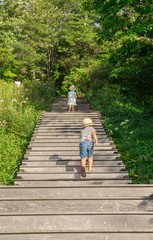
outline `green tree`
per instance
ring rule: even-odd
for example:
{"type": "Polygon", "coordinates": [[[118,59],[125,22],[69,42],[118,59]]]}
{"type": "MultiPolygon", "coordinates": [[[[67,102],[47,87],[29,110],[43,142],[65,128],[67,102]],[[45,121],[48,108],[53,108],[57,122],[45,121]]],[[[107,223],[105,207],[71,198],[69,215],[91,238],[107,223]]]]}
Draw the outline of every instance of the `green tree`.
{"type": "Polygon", "coordinates": [[[152,101],[151,95],[153,90],[151,86],[152,86],[152,71],[153,53],[152,55],[153,47],[153,41],[152,36],[153,23],[152,19],[153,13],[153,6],[151,0],[147,1],[135,0],[120,1],[116,0],[117,1],[110,0],[106,1],[92,0],[91,1],[85,0],[83,4],[85,11],[90,11],[94,13],[95,17],[95,21],[99,24],[99,30],[98,34],[99,38],[99,41],[108,43],[108,41],[112,43],[108,50],[110,57],[108,63],[111,67],[108,77],[113,80],[114,83],[118,82],[124,89],[128,94],[134,94],[138,98],[150,104],[152,101]]]}

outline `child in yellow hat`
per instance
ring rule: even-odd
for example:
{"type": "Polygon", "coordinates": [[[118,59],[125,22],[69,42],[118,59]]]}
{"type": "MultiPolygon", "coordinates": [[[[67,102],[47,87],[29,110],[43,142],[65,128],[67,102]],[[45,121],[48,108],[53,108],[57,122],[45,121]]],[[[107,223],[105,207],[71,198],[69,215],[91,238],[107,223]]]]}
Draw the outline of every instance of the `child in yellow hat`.
{"type": "Polygon", "coordinates": [[[98,141],[95,129],[93,127],[94,124],[90,118],[85,118],[83,121],[83,129],[80,134],[80,148],[81,166],[81,175],[82,177],[86,177],[85,167],[86,165],[86,160],[88,157],[88,171],[91,172],[92,172],[93,158],[93,151],[94,145],[93,138],[95,141],[95,146],[99,145],[98,144],[98,141]]]}

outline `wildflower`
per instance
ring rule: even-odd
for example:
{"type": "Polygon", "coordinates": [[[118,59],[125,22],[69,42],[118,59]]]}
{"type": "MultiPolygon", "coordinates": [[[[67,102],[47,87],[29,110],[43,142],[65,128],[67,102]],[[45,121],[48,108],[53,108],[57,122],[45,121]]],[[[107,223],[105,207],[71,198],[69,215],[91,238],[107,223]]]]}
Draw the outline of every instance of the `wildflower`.
{"type": "Polygon", "coordinates": [[[129,122],[128,118],[126,121],[125,119],[125,122],[129,122]]]}
{"type": "Polygon", "coordinates": [[[119,127],[115,128],[115,131],[119,129],[117,128],[119,127]]]}
{"type": "Polygon", "coordinates": [[[15,85],[16,87],[20,87],[21,86],[21,82],[19,81],[15,81],[15,85]]]}
{"type": "Polygon", "coordinates": [[[3,124],[6,125],[6,120],[5,121],[4,119],[3,124]]]}
{"type": "Polygon", "coordinates": [[[28,101],[28,98],[25,98],[26,101],[28,101]]]}
{"type": "Polygon", "coordinates": [[[133,134],[133,131],[131,131],[130,134],[133,134]]]}
{"type": "Polygon", "coordinates": [[[127,122],[121,122],[120,126],[121,125],[127,124],[127,122]]]}
{"type": "Polygon", "coordinates": [[[28,92],[30,90],[26,89],[25,88],[25,92],[28,92]]]}
{"type": "Polygon", "coordinates": [[[2,127],[5,126],[1,123],[3,122],[0,122],[0,126],[2,127]]]}
{"type": "Polygon", "coordinates": [[[22,103],[26,103],[26,101],[22,101],[22,103]]]}
{"type": "Polygon", "coordinates": [[[17,100],[16,99],[12,99],[12,102],[17,102],[17,100]]]}
{"type": "Polygon", "coordinates": [[[0,100],[0,103],[4,102],[4,100],[0,100]]]}

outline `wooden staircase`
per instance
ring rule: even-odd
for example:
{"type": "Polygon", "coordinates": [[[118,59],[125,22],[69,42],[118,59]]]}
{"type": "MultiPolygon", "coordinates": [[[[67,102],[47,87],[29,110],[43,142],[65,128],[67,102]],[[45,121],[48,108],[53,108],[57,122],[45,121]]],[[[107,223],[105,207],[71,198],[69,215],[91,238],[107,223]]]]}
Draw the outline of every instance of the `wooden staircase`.
{"type": "Polygon", "coordinates": [[[142,184],[140,185],[132,184],[127,172],[114,143],[107,130],[104,122],[98,112],[93,112],[86,98],[79,98],[75,113],[70,113],[67,111],[66,98],[57,98],[52,105],[51,111],[43,114],[40,118],[20,168],[20,171],[16,177],[14,186],[0,186],[0,240],[28,240],[46,240],[50,239],[55,240],[94,240],[149,240],[153,239],[153,184],[142,184]],[[80,177],[79,135],[81,130],[82,120],[89,116],[94,122],[100,144],[94,148],[94,172],[89,174],[86,168],[87,178],[80,177]]]}

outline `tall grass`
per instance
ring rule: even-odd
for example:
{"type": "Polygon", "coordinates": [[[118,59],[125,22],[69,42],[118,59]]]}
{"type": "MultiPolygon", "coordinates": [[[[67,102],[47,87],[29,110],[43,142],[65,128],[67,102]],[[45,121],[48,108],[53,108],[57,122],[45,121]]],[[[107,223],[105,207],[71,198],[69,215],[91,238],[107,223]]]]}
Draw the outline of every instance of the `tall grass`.
{"type": "Polygon", "coordinates": [[[144,106],[137,102],[135,99],[129,98],[121,93],[119,88],[116,86],[110,87],[107,85],[103,87],[96,89],[92,89],[88,94],[89,99],[94,110],[98,110],[100,111],[108,129],[120,153],[124,163],[134,183],[148,183],[150,179],[153,179],[153,118],[152,113],[153,111],[151,107],[144,106]]]}
{"type": "Polygon", "coordinates": [[[0,181],[2,184],[9,185],[14,183],[14,179],[21,163],[28,144],[33,132],[37,122],[42,112],[46,110],[48,111],[52,100],[55,98],[55,91],[54,87],[47,86],[37,81],[26,81],[25,84],[20,87],[16,87],[14,83],[7,83],[0,80],[0,181]]]}

